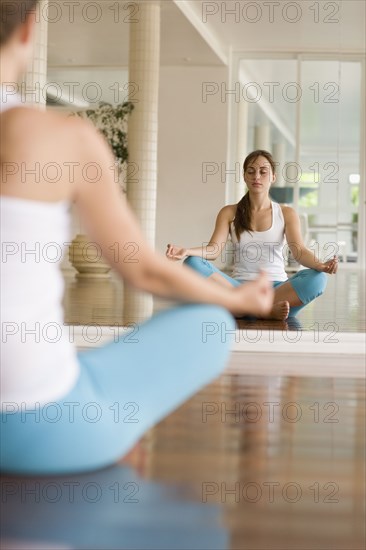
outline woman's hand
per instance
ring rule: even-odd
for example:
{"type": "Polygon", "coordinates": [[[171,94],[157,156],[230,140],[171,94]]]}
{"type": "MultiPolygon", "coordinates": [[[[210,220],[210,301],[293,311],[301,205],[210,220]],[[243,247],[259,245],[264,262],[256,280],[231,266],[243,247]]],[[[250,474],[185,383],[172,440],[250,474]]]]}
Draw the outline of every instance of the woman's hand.
{"type": "Polygon", "coordinates": [[[330,260],[328,260],[328,261],[321,264],[319,271],[321,271],[329,274],[333,274],[337,273],[338,267],[338,258],[339,257],[335,256],[330,260]]]}
{"type": "Polygon", "coordinates": [[[235,309],[231,311],[236,315],[252,314],[258,317],[262,317],[268,315],[272,309],[274,297],[274,291],[272,285],[265,272],[261,272],[257,279],[255,281],[251,281],[233,289],[236,294],[235,303],[235,309]]]}
{"type": "Polygon", "coordinates": [[[176,261],[184,259],[187,255],[187,250],[186,248],[182,248],[174,245],[168,244],[166,254],[167,258],[171,259],[176,261]]]}

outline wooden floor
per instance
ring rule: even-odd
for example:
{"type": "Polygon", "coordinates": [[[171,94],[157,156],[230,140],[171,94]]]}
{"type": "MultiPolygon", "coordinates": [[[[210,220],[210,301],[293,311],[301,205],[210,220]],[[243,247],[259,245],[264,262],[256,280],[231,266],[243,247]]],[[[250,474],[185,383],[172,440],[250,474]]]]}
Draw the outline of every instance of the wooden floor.
{"type": "MultiPolygon", "coordinates": [[[[82,476],[43,478],[2,477],[2,514],[3,550],[80,549],[199,550],[357,550],[365,547],[364,493],[365,479],[365,377],[347,377],[352,356],[343,355],[344,365],[342,376],[332,375],[329,364],[326,376],[281,375],[281,367],[273,376],[256,375],[247,368],[247,362],[235,363],[217,380],[205,388],[149,432],[126,463],[82,476]],[[71,500],[69,487],[76,487],[71,500]]],[[[303,330],[313,331],[313,323],[319,323],[321,330],[330,330],[326,323],[336,323],[341,333],[365,330],[363,277],[355,271],[344,271],[331,279],[326,294],[299,315],[303,330]]],[[[107,325],[123,322],[121,286],[115,282],[82,283],[69,280],[65,297],[66,318],[69,323],[96,323],[107,325]]],[[[266,323],[259,326],[281,330],[280,325],[266,323]]],[[[303,353],[300,360],[312,362],[311,354],[303,353]]]]}
{"type": "Polygon", "coordinates": [[[154,429],[149,441],[147,470],[151,478],[162,482],[183,483],[200,502],[215,503],[221,506],[222,525],[227,529],[230,549],[351,549],[362,548],[364,544],[364,451],[365,421],[364,384],[349,380],[250,377],[232,374],[222,378],[198,395],[154,429]]]}

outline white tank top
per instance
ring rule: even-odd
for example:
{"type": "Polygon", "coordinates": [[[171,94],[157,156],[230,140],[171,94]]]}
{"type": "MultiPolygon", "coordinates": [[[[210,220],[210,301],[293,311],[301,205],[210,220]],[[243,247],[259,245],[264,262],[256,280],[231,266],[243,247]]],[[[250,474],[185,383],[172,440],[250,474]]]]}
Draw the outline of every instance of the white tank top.
{"type": "Polygon", "coordinates": [[[272,209],[272,223],[270,228],[265,231],[244,231],[240,236],[240,240],[237,239],[233,222],[231,222],[230,229],[231,238],[234,246],[234,264],[232,276],[235,279],[241,281],[247,281],[255,279],[261,269],[266,271],[271,281],[287,281],[287,276],[284,267],[283,249],[285,242],[285,235],[284,231],[285,225],[281,208],[279,204],[271,201],[272,209]]]}
{"type": "Polygon", "coordinates": [[[63,324],[63,310],[61,305],[64,287],[60,266],[65,245],[69,240],[69,231],[70,219],[68,201],[45,202],[4,196],[0,196],[1,229],[1,331],[2,335],[1,350],[1,410],[9,410],[9,402],[18,405],[13,407],[20,412],[20,404],[31,407],[38,403],[43,404],[57,400],[68,393],[75,384],[79,374],[79,365],[74,346],[70,341],[68,328],[63,324]]]}

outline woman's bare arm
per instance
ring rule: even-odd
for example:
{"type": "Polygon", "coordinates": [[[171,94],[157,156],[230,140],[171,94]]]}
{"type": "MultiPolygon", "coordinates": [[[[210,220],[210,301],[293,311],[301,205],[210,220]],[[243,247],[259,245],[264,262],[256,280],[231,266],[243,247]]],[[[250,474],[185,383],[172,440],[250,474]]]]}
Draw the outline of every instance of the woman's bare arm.
{"type": "Polygon", "coordinates": [[[316,254],[305,246],[301,233],[301,226],[299,217],[293,208],[286,206],[282,206],[285,222],[285,233],[288,245],[294,258],[302,265],[309,268],[331,274],[336,274],[338,267],[338,260],[336,256],[327,262],[323,262],[314,255],[316,254]]]}

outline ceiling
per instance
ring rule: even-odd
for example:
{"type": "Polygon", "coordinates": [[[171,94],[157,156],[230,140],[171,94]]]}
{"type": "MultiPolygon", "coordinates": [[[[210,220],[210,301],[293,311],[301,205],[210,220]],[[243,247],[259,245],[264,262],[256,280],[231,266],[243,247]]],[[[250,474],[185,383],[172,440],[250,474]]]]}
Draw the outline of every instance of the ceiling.
{"type": "MultiPolygon", "coordinates": [[[[337,61],[308,65],[303,73],[302,140],[304,147],[324,146],[324,127],[329,133],[329,147],[335,148],[334,139],[341,139],[343,148],[357,151],[359,138],[359,108],[354,106],[360,102],[360,79],[343,61],[361,58],[365,51],[365,0],[299,0],[293,3],[287,0],[265,1],[242,1],[161,0],[161,21],[160,60],[161,66],[227,66],[232,53],[243,59],[240,65],[246,77],[260,84],[268,106],[269,101],[268,90],[262,85],[266,82],[288,83],[297,79],[296,58],[300,55],[305,59],[315,53],[324,58],[334,56],[337,61]],[[315,103],[313,93],[308,88],[318,81],[321,93],[325,96],[323,86],[330,82],[342,84],[342,101],[338,106],[315,103]]],[[[49,18],[58,20],[48,24],[48,55],[49,79],[59,82],[74,80],[76,73],[81,83],[96,80],[103,83],[103,100],[114,101],[108,95],[117,79],[121,90],[128,79],[129,18],[133,18],[137,3],[120,0],[78,0],[72,18],[66,2],[62,2],[58,13],[50,11],[49,18]]],[[[282,138],[286,133],[295,140],[296,105],[277,95],[276,101],[269,104],[269,112],[274,118],[274,137],[282,138]]],[[[252,123],[256,124],[268,115],[259,103],[251,114],[252,123]]]]}
{"type": "Polygon", "coordinates": [[[193,18],[193,14],[204,25],[208,27],[213,38],[220,44],[224,55],[229,55],[230,49],[235,52],[285,52],[292,51],[296,52],[325,51],[333,53],[338,52],[356,52],[361,53],[365,51],[366,3],[362,0],[337,0],[329,2],[325,0],[299,0],[293,3],[286,0],[266,1],[262,0],[248,1],[205,2],[200,0],[188,1],[177,0],[176,4],[193,18]]]}
{"type": "MultiPolygon", "coordinates": [[[[254,2],[241,1],[211,2],[179,0],[161,0],[161,65],[221,65],[227,62],[230,52],[295,52],[362,53],[365,49],[365,2],[361,0],[338,0],[331,2],[309,0],[265,2],[261,0],[254,2]]],[[[136,3],[119,0],[101,0],[94,2],[79,0],[73,8],[73,14],[67,2],[60,3],[56,13],[55,2],[51,3],[48,29],[49,37],[48,60],[50,67],[85,66],[124,67],[128,65],[129,18],[133,16],[133,10],[136,3]]]]}
{"type": "MultiPolygon", "coordinates": [[[[86,0],[78,0],[79,5],[75,6],[73,17],[70,17],[70,9],[65,7],[65,2],[61,3],[62,8],[58,14],[54,11],[50,11],[49,20],[59,19],[53,23],[49,22],[48,29],[48,64],[50,68],[63,67],[128,67],[129,37],[129,19],[134,18],[131,6],[135,2],[108,0],[90,2],[86,0]],[[97,4],[99,8],[99,13],[91,7],[84,9],[89,4],[97,4]],[[91,22],[99,17],[99,21],[91,22]]],[[[161,65],[165,66],[174,65],[189,65],[210,66],[223,64],[200,34],[191,24],[186,17],[172,0],[161,0],[161,65]]]]}

